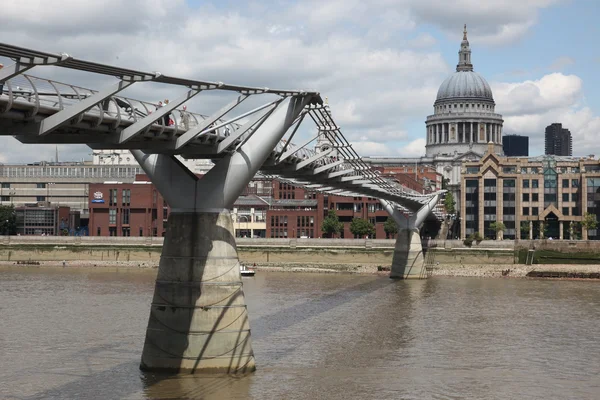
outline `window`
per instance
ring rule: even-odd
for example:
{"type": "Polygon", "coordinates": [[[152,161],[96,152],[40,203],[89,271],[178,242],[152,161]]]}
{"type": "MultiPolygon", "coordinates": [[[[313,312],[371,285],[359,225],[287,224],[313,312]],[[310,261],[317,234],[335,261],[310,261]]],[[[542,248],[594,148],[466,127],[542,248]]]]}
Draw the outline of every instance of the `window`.
{"type": "Polygon", "coordinates": [[[163,207],[163,220],[167,220],[168,218],[168,209],[167,207],[163,207]]]}
{"type": "Polygon", "coordinates": [[[117,189],[109,189],[109,206],[116,206],[117,204],[117,189]]]}
{"type": "Polygon", "coordinates": [[[572,193],[571,196],[571,201],[573,202],[577,202],[578,200],[578,193],[572,193]]]}
{"type": "Polygon", "coordinates": [[[569,207],[563,207],[562,210],[562,212],[564,216],[568,216],[569,214],[569,207]]]}
{"type": "Polygon", "coordinates": [[[539,201],[539,197],[538,193],[533,193],[532,196],[532,202],[537,202],[539,201]]]}
{"type": "Polygon", "coordinates": [[[109,227],[109,236],[114,237],[112,236],[117,236],[117,228],[115,227],[109,227]]]}
{"type": "Polygon", "coordinates": [[[580,216],[579,208],[577,207],[573,207],[572,210],[572,215],[575,216],[580,216]]]}
{"type": "Polygon", "coordinates": [[[539,211],[538,207],[535,207],[531,208],[532,213],[531,214],[531,215],[536,216],[538,215],[538,211],[539,211]]]}
{"type": "Polygon", "coordinates": [[[44,202],[46,199],[46,197],[44,196],[36,196],[36,201],[39,202],[44,202]]]}
{"type": "Polygon", "coordinates": [[[139,236],[142,237],[143,235],[143,229],[141,226],[139,229],[139,236]]]}
{"type": "Polygon", "coordinates": [[[10,196],[1,196],[0,201],[5,202],[9,202],[10,200],[10,196]]]}
{"type": "Polygon", "coordinates": [[[116,220],[117,210],[115,209],[109,209],[109,224],[112,225],[116,225],[116,220]]]}
{"type": "MultiPolygon", "coordinates": [[[[129,225],[130,221],[130,209],[126,208],[122,209],[122,224],[125,225],[129,225]]],[[[131,235],[126,235],[129,236],[131,235]]],[[[124,234],[123,236],[125,236],[124,234]]]]}
{"type": "Polygon", "coordinates": [[[131,236],[130,229],[129,227],[123,227],[122,230],[122,235],[123,237],[127,237],[131,236]]]}
{"type": "Polygon", "coordinates": [[[523,193],[522,198],[523,196],[523,202],[529,202],[530,197],[529,194],[530,193],[523,193]]]}
{"type": "Polygon", "coordinates": [[[523,214],[524,216],[528,216],[529,214],[529,207],[523,207],[523,214]]]}
{"type": "Polygon", "coordinates": [[[131,190],[129,189],[123,189],[122,192],[122,198],[123,206],[130,206],[131,200],[131,190]]]}
{"type": "Polygon", "coordinates": [[[101,227],[97,227],[97,236],[101,236],[101,227]]]}
{"type": "Polygon", "coordinates": [[[569,188],[569,179],[563,179],[562,182],[562,187],[565,188],[569,188]]]}
{"type": "Polygon", "coordinates": [[[36,186],[38,188],[46,188],[46,183],[37,183],[36,186]]]}
{"type": "Polygon", "coordinates": [[[529,179],[523,179],[522,186],[524,188],[528,188],[530,187],[530,183],[529,179]]]}
{"type": "Polygon", "coordinates": [[[539,186],[539,184],[538,179],[532,179],[531,182],[531,187],[534,188],[538,188],[539,186]]]}
{"type": "Polygon", "coordinates": [[[577,179],[572,179],[571,182],[571,186],[577,188],[575,187],[579,187],[579,180],[577,179]]]}
{"type": "Polygon", "coordinates": [[[562,196],[562,201],[564,202],[568,202],[569,200],[569,194],[567,193],[563,193],[562,196]]]}
{"type": "Polygon", "coordinates": [[[9,188],[11,187],[10,185],[12,184],[8,183],[2,183],[1,186],[1,188],[9,188]]]}

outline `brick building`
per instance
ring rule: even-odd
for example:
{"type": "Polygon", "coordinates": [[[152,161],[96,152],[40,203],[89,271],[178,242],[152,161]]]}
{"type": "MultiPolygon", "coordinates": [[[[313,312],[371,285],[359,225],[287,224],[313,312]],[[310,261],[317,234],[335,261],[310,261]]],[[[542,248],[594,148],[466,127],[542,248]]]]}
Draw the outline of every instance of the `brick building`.
{"type": "Polygon", "coordinates": [[[169,211],[168,206],[158,191],[151,182],[140,180],[133,183],[109,182],[101,184],[90,184],[89,198],[90,206],[90,218],[89,223],[91,236],[164,236],[169,211]]]}
{"type": "Polygon", "coordinates": [[[345,227],[340,234],[341,238],[354,238],[350,230],[350,224],[353,218],[362,218],[374,224],[376,229],[375,238],[385,238],[386,236],[383,225],[387,219],[388,215],[377,199],[365,197],[351,197],[328,195],[311,191],[282,182],[273,181],[273,197],[267,215],[267,237],[280,238],[317,238],[322,237],[321,225],[329,210],[334,210],[345,227]]]}
{"type": "MultiPolygon", "coordinates": [[[[275,180],[255,179],[248,186],[244,192],[236,201],[232,210],[232,219],[236,237],[297,238],[322,238],[321,225],[329,210],[334,210],[345,227],[339,236],[343,238],[354,238],[349,228],[353,218],[362,218],[375,225],[376,233],[373,238],[387,238],[383,226],[388,217],[387,213],[382,207],[378,199],[366,197],[348,197],[322,194],[275,180]]],[[[169,207],[153,184],[142,174],[138,174],[134,183],[125,183],[114,181],[101,184],[90,184],[89,199],[90,218],[89,223],[90,236],[164,236],[168,217],[170,211],[169,207]]],[[[396,173],[394,179],[401,177],[403,173],[396,173]]],[[[406,181],[413,186],[419,183],[406,181]]]]}

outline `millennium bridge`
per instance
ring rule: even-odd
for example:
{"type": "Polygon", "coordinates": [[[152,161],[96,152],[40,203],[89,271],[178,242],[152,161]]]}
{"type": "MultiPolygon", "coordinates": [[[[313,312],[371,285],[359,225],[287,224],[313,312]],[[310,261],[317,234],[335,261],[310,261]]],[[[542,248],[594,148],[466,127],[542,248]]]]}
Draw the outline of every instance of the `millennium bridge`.
{"type": "Polygon", "coordinates": [[[141,364],[143,370],[235,373],[255,370],[255,364],[231,216],[229,210],[252,178],[259,173],[319,192],[344,196],[368,196],[378,199],[399,227],[390,277],[402,279],[423,277],[424,261],[419,230],[426,218],[431,218],[443,191],[423,195],[382,177],[362,160],[334,121],[331,110],[318,92],[263,88],[189,79],[123,68],[81,60],[64,53],[50,53],[0,43],[0,55],[15,62],[0,69],[0,135],[11,135],[22,143],[55,144],[85,144],[94,149],[129,149],[171,208],[153,297],[141,364]],[[96,90],[29,75],[30,69],[59,68],[66,76],[98,75],[115,80],[112,84],[96,90]],[[168,103],[160,104],[119,96],[127,88],[151,83],[164,85],[183,94],[168,103]],[[215,165],[201,179],[191,173],[175,156],[191,159],[212,159],[215,165]],[[216,112],[212,114],[188,111],[186,102],[203,94],[216,112]],[[307,147],[322,134],[330,145],[316,152],[307,147]],[[309,132],[309,141],[294,141],[299,132],[309,132]]]}

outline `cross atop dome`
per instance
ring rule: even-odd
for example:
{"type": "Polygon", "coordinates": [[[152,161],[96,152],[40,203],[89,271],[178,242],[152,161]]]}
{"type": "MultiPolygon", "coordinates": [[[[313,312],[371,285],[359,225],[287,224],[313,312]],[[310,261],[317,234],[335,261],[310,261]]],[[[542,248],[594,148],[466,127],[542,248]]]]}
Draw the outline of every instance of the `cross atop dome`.
{"type": "Polygon", "coordinates": [[[462,71],[473,71],[473,66],[471,62],[471,52],[469,43],[467,37],[467,29],[465,23],[463,34],[463,40],[461,43],[461,47],[459,51],[459,61],[456,70],[457,72],[462,71]]]}

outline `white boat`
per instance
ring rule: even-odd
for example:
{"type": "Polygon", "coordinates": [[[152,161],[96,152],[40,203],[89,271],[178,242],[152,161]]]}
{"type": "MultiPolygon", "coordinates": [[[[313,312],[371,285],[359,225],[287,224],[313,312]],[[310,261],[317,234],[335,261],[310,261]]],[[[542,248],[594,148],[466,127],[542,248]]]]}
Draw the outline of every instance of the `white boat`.
{"type": "Polygon", "coordinates": [[[255,271],[253,270],[247,269],[246,266],[242,265],[240,265],[240,270],[241,276],[253,276],[255,275],[255,271]]]}

